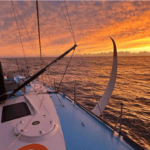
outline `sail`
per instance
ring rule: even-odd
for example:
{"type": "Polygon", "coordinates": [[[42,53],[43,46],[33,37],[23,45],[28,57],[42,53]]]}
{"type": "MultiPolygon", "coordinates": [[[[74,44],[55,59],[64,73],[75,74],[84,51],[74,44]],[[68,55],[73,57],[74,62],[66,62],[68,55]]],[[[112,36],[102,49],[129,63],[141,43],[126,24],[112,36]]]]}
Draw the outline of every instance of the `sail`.
{"type": "Polygon", "coordinates": [[[107,87],[99,102],[96,105],[92,111],[95,115],[100,116],[101,114],[104,110],[109,101],[110,98],[113,91],[116,79],[117,71],[117,50],[115,42],[111,37],[111,39],[113,43],[114,54],[113,55],[113,62],[111,74],[110,79],[108,83],[107,87]]]}

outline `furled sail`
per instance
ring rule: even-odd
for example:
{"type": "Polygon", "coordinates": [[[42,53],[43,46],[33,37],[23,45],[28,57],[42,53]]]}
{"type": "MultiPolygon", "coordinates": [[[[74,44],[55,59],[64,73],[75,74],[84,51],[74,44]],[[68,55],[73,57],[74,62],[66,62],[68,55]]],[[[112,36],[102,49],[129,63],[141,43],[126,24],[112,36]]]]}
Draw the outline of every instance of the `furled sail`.
{"type": "Polygon", "coordinates": [[[101,114],[104,110],[109,101],[110,98],[113,91],[116,79],[117,71],[117,50],[115,42],[111,37],[111,39],[113,43],[114,54],[113,55],[113,62],[111,74],[110,79],[108,83],[107,87],[99,102],[96,105],[92,111],[95,115],[100,116],[101,114]]]}

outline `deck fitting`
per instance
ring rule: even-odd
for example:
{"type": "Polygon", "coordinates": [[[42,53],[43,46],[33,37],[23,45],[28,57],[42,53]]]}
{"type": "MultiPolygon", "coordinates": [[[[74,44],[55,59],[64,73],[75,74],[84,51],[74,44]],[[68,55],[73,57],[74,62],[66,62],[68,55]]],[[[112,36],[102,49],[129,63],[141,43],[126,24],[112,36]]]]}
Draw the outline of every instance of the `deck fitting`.
{"type": "Polygon", "coordinates": [[[20,124],[23,124],[24,122],[25,121],[20,121],[20,124]]]}
{"type": "Polygon", "coordinates": [[[83,122],[81,123],[84,128],[85,126],[83,122]]]}

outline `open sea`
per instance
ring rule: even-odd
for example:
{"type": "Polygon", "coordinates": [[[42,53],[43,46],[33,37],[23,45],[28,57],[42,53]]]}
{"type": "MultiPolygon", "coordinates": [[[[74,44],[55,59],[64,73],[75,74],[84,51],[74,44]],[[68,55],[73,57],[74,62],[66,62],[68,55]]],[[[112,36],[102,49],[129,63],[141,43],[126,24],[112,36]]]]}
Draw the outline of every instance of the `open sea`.
{"type": "MultiPolygon", "coordinates": [[[[129,137],[140,145],[147,150],[150,150],[150,57],[133,57],[118,57],[118,69],[116,82],[115,87],[108,105],[107,106],[103,113],[103,118],[112,125],[115,126],[115,125],[120,114],[121,103],[123,103],[122,130],[129,137]]],[[[60,85],[60,91],[64,93],[73,99],[75,96],[76,101],[83,105],[88,109],[91,110],[99,100],[103,94],[108,83],[112,65],[113,57],[73,57],[68,68],[64,77],[60,85]]],[[[65,71],[67,65],[70,58],[66,57],[47,69],[46,73],[39,77],[39,80],[44,80],[44,83],[54,88],[58,88],[60,82],[65,71]]],[[[1,59],[3,67],[4,73],[6,75],[26,74],[28,73],[24,59],[25,58],[6,58],[1,59]]],[[[27,58],[28,65],[29,69],[29,74],[32,75],[38,71],[39,71],[41,67],[41,63],[39,58],[27,58]]],[[[56,58],[51,57],[49,58],[43,58],[46,64],[47,64],[56,58]]],[[[119,128],[119,123],[117,127],[119,128]]]]}

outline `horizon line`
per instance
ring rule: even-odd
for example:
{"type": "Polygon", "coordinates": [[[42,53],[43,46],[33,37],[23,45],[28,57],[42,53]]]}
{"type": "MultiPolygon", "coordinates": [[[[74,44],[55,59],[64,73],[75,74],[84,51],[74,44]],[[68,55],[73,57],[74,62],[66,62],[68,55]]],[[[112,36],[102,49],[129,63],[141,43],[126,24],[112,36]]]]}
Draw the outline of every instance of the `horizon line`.
{"type": "MultiPolygon", "coordinates": [[[[146,51],[134,52],[124,51],[120,51],[116,53],[118,53],[118,57],[119,55],[122,56],[147,56],[148,53],[148,56],[150,56],[150,52],[146,51]]],[[[89,53],[79,54],[74,54],[75,57],[79,57],[80,55],[83,56],[89,56],[87,55],[94,56],[102,56],[100,55],[104,56],[108,56],[112,54],[114,52],[110,51],[108,52],[102,52],[94,54],[89,53]]],[[[1,56],[0,58],[24,58],[24,56],[1,56]]],[[[57,57],[60,55],[49,55],[47,56],[41,56],[44,57],[57,57]]],[[[25,57],[34,58],[32,57],[36,58],[39,58],[39,56],[27,56],[25,57]]],[[[71,57],[69,56],[71,55],[67,56],[65,57],[71,57]]]]}

